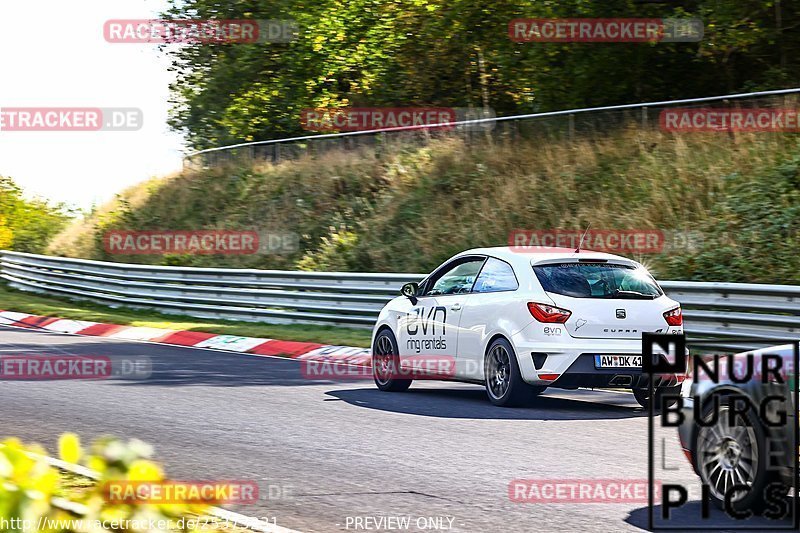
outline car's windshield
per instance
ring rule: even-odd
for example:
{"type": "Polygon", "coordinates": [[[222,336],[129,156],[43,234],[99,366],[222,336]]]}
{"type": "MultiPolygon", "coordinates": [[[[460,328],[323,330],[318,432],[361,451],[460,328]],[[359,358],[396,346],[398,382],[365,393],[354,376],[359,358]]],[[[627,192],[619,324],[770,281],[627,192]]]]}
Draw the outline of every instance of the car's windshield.
{"type": "Polygon", "coordinates": [[[557,263],[559,264],[535,265],[533,270],[545,291],[566,296],[581,298],[637,299],[653,299],[662,295],[663,293],[653,278],[644,268],[612,263],[557,263]]]}

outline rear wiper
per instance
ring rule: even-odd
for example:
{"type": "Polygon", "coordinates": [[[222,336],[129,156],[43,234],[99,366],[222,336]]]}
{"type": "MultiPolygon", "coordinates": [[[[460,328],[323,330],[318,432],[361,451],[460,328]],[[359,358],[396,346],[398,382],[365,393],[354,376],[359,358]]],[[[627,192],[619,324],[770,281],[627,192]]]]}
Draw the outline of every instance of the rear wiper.
{"type": "Polygon", "coordinates": [[[633,299],[654,299],[658,296],[651,294],[647,294],[635,291],[623,290],[616,289],[610,296],[610,298],[633,299]]]}

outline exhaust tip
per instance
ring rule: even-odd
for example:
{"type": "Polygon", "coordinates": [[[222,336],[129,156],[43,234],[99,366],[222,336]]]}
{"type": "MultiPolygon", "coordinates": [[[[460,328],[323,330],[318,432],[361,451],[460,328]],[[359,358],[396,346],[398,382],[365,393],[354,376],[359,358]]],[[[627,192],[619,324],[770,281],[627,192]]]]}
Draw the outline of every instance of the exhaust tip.
{"type": "Polygon", "coordinates": [[[632,376],[628,375],[616,375],[611,379],[609,384],[615,386],[623,386],[630,387],[632,384],[632,376]]]}

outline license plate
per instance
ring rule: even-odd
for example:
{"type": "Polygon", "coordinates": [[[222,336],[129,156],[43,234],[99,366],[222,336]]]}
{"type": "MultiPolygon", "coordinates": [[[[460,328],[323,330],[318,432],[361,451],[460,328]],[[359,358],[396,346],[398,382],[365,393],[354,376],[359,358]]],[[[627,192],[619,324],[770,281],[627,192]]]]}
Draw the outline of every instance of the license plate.
{"type": "Polygon", "coordinates": [[[642,355],[595,355],[595,368],[641,368],[642,364],[642,355]]]}

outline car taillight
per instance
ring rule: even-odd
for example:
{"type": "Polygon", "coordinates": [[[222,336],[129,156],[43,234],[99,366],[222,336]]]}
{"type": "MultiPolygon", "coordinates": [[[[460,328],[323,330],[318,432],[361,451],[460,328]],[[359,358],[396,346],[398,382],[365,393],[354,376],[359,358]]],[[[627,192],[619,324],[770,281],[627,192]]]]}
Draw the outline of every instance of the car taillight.
{"type": "Polygon", "coordinates": [[[678,307],[664,313],[663,315],[668,325],[673,326],[681,326],[683,323],[682,311],[680,307],[678,307]]]}
{"type": "Polygon", "coordinates": [[[540,322],[547,323],[565,323],[569,318],[571,314],[571,311],[547,304],[529,302],[527,305],[530,312],[533,317],[540,322]]]}

